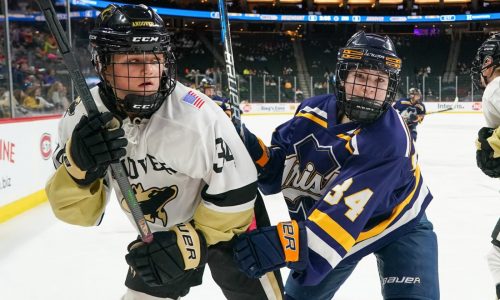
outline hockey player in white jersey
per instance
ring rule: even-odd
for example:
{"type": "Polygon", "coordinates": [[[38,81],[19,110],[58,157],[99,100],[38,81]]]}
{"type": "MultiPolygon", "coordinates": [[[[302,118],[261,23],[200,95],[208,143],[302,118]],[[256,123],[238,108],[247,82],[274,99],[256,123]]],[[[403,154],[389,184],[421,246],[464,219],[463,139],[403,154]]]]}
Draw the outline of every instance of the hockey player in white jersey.
{"type": "MultiPolygon", "coordinates": [[[[472,79],[476,87],[481,87],[485,88],[482,98],[482,104],[483,112],[486,122],[486,127],[481,128],[478,133],[476,157],[478,167],[488,176],[496,178],[500,178],[500,32],[489,38],[481,45],[476,54],[471,71],[472,79]]],[[[500,217],[492,233],[492,248],[487,256],[489,265],[496,287],[496,294],[498,299],[500,299],[500,217]]]]}
{"type": "Polygon", "coordinates": [[[201,284],[204,267],[208,261],[214,279],[228,299],[281,299],[281,285],[272,272],[265,280],[251,280],[238,271],[232,260],[231,240],[237,235],[247,230],[253,218],[257,174],[253,163],[231,122],[220,108],[206,96],[177,82],[174,58],[170,46],[170,39],[160,16],[144,5],[110,5],[101,12],[90,35],[93,63],[102,81],[90,91],[100,112],[88,115],[78,99],[70,106],[59,124],[59,145],[53,156],[56,170],[47,183],[46,190],[52,209],[58,218],[68,223],[84,226],[98,225],[101,221],[113,187],[121,207],[131,220],[130,210],[115,180],[107,170],[110,164],[119,161],[123,165],[138,201],[153,232],[153,242],[145,244],[138,238],[130,243],[126,260],[130,267],[125,283],[128,289],[123,299],[177,299],[187,294],[192,286],[201,284]]]}

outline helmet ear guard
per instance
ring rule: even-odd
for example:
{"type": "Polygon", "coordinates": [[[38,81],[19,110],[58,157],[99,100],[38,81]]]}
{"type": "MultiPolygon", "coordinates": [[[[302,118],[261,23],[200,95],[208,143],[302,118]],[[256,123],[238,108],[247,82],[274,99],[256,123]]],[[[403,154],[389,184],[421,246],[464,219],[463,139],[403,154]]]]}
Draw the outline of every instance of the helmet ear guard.
{"type": "Polygon", "coordinates": [[[351,37],[344,48],[339,49],[337,58],[335,87],[335,91],[340,110],[350,119],[357,122],[366,124],[371,123],[378,119],[385,111],[389,109],[395,98],[400,79],[401,63],[401,59],[397,56],[395,48],[389,37],[384,37],[374,34],[367,34],[362,30],[351,37]],[[378,82],[375,86],[368,84],[368,78],[375,78],[377,82],[382,81],[387,79],[387,88],[381,88],[378,82]],[[356,79],[351,82],[346,81],[351,73],[356,78],[358,76],[367,78],[364,84],[356,79]],[[355,86],[362,89],[364,92],[363,96],[353,94],[355,86]],[[373,96],[367,97],[367,92],[368,88],[375,91],[373,96]],[[380,93],[385,93],[384,99],[377,99],[380,93]],[[351,86],[351,90],[346,90],[347,83],[351,86]]]}

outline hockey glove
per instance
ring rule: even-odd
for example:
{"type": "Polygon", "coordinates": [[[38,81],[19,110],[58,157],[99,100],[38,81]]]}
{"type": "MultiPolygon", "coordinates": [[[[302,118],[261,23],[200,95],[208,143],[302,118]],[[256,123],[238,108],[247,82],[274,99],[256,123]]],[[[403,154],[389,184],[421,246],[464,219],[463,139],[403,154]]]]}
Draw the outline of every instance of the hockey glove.
{"type": "Polygon", "coordinates": [[[409,125],[418,121],[417,109],[413,107],[408,107],[408,108],[401,112],[401,115],[406,124],[409,125]]]}
{"type": "Polygon", "coordinates": [[[234,248],[234,256],[240,270],[250,277],[255,278],[260,277],[266,273],[280,268],[286,266],[298,272],[304,271],[308,263],[308,250],[306,232],[303,224],[295,221],[281,222],[277,226],[265,227],[240,235],[236,240],[234,248]]]}
{"type": "Polygon", "coordinates": [[[493,136],[494,130],[493,128],[484,127],[479,130],[478,135],[476,157],[477,166],[483,171],[483,173],[493,178],[500,178],[500,158],[494,158],[494,151],[490,143],[491,137],[493,136]]]}
{"type": "Polygon", "coordinates": [[[203,234],[195,229],[190,223],[182,224],[175,225],[171,231],[157,232],[153,233],[153,242],[146,244],[139,239],[131,243],[128,247],[129,252],[125,257],[128,264],[143,280],[146,284],[152,287],[170,284],[180,278],[190,277],[191,273],[196,272],[196,269],[204,266],[206,262],[207,245],[203,234]]]}
{"type": "Polygon", "coordinates": [[[68,172],[76,182],[82,185],[87,185],[99,178],[103,177],[108,166],[113,162],[117,162],[120,158],[126,154],[125,148],[127,144],[127,140],[124,136],[124,132],[119,121],[109,112],[94,114],[89,117],[83,116],[73,131],[71,138],[66,145],[66,154],[65,165],[68,172]]]}
{"type": "Polygon", "coordinates": [[[266,165],[269,160],[270,153],[268,148],[262,141],[262,140],[249,131],[243,123],[240,123],[239,127],[235,125],[236,128],[246,148],[254,162],[258,166],[262,168],[266,165]]]}

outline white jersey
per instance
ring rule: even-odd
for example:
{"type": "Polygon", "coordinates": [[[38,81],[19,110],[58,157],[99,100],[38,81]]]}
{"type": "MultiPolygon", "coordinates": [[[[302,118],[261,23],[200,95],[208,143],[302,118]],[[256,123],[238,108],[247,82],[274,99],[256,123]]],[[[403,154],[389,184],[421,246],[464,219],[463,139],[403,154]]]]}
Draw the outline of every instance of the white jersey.
{"type": "MultiPolygon", "coordinates": [[[[182,222],[190,221],[201,204],[203,208],[200,214],[208,218],[200,222],[210,231],[217,227],[215,223],[223,221],[224,215],[235,217],[238,213],[252,211],[255,198],[257,174],[253,162],[230,120],[216,103],[206,96],[177,82],[175,89],[158,110],[148,119],[125,119],[122,125],[127,139],[126,156],[121,159],[121,163],[125,169],[130,182],[147,220],[153,232],[165,229],[182,222]]],[[[62,163],[65,145],[85,111],[83,104],[75,102],[67,111],[59,125],[59,145],[54,157],[57,166],[62,163]]],[[[108,172],[105,182],[111,183],[122,208],[132,220],[129,210],[117,183],[108,172]]],[[[109,111],[100,98],[98,86],[90,90],[100,112],[109,111]]],[[[106,188],[106,194],[109,199],[109,189],[106,188]]],[[[231,228],[220,228],[224,232],[231,228]]]]}
{"type": "Polygon", "coordinates": [[[483,94],[482,101],[482,108],[483,112],[486,122],[487,127],[496,128],[500,125],[500,76],[499,76],[489,83],[488,83],[483,94]]]}

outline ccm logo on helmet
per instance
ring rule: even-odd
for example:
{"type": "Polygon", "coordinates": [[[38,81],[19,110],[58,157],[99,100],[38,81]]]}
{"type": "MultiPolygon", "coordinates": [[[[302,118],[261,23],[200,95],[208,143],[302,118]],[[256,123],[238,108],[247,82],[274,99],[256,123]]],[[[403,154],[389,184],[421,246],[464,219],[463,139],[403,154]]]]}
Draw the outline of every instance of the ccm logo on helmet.
{"type": "Polygon", "coordinates": [[[132,40],[133,42],[138,43],[159,42],[159,37],[133,37],[132,40]]]}
{"type": "Polygon", "coordinates": [[[133,107],[135,109],[148,109],[153,107],[153,105],[147,104],[149,105],[144,105],[134,104],[133,107]]]}

